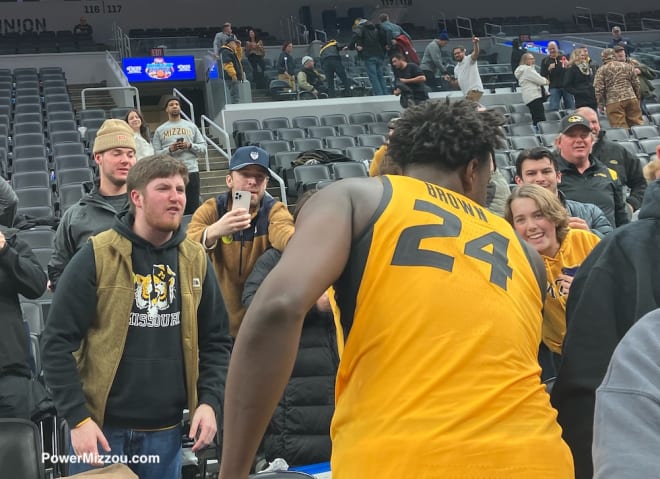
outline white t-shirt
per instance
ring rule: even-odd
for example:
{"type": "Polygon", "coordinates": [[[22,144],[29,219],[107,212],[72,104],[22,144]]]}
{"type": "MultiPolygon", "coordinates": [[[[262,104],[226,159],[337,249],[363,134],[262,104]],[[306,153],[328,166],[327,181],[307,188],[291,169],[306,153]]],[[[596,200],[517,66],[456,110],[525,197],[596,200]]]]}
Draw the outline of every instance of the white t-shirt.
{"type": "Polygon", "coordinates": [[[454,74],[458,81],[459,86],[463,94],[465,95],[472,90],[484,91],[482,81],[479,74],[477,61],[473,60],[471,56],[466,54],[463,60],[455,65],[454,74]]]}

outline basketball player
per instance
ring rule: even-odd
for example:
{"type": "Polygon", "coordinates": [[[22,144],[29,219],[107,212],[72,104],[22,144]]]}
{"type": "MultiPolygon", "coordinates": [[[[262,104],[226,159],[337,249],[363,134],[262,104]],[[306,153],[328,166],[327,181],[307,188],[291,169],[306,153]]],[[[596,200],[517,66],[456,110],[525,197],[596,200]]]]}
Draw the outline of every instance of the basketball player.
{"type": "Polygon", "coordinates": [[[338,182],[318,192],[302,210],[295,232],[280,261],[260,287],[246,315],[234,348],[225,397],[225,433],[220,479],[245,479],[265,428],[287,382],[295,358],[304,314],[329,285],[334,284],[342,351],[336,386],[336,410],[331,427],[333,479],[386,477],[407,478],[485,477],[494,478],[573,478],[572,460],[541,382],[537,356],[541,333],[544,274],[530,264],[531,255],[507,223],[484,208],[492,154],[502,139],[499,127],[503,120],[497,113],[476,111],[474,103],[429,101],[406,109],[390,139],[390,154],[405,176],[387,176],[338,182]]]}

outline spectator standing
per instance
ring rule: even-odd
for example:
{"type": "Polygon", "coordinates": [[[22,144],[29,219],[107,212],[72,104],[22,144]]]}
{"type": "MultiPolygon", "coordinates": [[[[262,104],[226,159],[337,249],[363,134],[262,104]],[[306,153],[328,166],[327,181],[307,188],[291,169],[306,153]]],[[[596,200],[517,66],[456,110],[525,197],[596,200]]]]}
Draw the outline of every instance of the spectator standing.
{"type": "Polygon", "coordinates": [[[293,49],[293,43],[289,41],[285,41],[282,47],[282,51],[279,56],[277,61],[278,77],[279,79],[287,81],[291,89],[295,91],[295,72],[296,70],[295,61],[292,55],[293,49]]]}
{"type": "Polygon", "coordinates": [[[515,71],[515,76],[520,84],[523,101],[529,109],[532,117],[532,121],[535,126],[541,121],[545,121],[545,117],[544,102],[546,97],[545,92],[545,86],[548,85],[548,80],[539,74],[536,70],[534,65],[535,61],[534,55],[530,53],[524,53],[521,57],[520,64],[515,71]]]}
{"type": "Polygon", "coordinates": [[[353,80],[348,77],[341,59],[340,52],[348,49],[346,45],[337,43],[333,38],[322,46],[319,53],[321,65],[327,80],[328,86],[328,96],[332,98],[336,97],[335,82],[335,75],[340,79],[346,96],[349,90],[354,84],[353,80]]]}
{"type": "Polygon", "coordinates": [[[234,39],[240,46],[241,43],[233,32],[231,23],[227,22],[223,24],[221,32],[219,32],[215,35],[213,43],[213,47],[216,58],[219,58],[220,48],[225,45],[226,45],[229,40],[234,39]]]}
{"type": "Polygon", "coordinates": [[[352,39],[348,47],[357,50],[360,56],[364,61],[367,72],[372,88],[373,96],[386,95],[388,91],[383,72],[384,66],[385,48],[387,44],[386,33],[379,25],[375,25],[365,19],[360,19],[357,25],[352,39]]]}
{"type": "MultiPolygon", "coordinates": [[[[567,306],[567,330],[562,352],[562,361],[554,388],[551,393],[551,400],[558,413],[558,420],[563,430],[563,436],[570,447],[574,458],[576,479],[590,479],[594,476],[592,456],[593,436],[595,392],[602,382],[616,346],[634,324],[647,313],[660,307],[660,284],[657,280],[657,273],[660,268],[660,255],[657,248],[660,243],[660,182],[656,181],[649,185],[639,214],[639,219],[624,228],[619,228],[602,240],[582,265],[575,276],[567,306]]],[[[615,474],[602,477],[641,477],[645,476],[615,474]]],[[[629,456],[629,462],[645,461],[642,457],[632,460],[629,456]]],[[[651,425],[651,417],[645,417],[646,421],[651,425]]],[[[631,411],[620,411],[625,416],[631,411]]],[[[623,448],[635,445],[625,444],[623,448]]],[[[652,360],[657,364],[657,357],[652,360]]]]}
{"type": "Polygon", "coordinates": [[[522,43],[519,38],[514,38],[512,41],[512,49],[510,61],[511,63],[511,72],[514,73],[521,63],[521,60],[524,54],[527,53],[527,50],[522,43]]]}
{"type": "Polygon", "coordinates": [[[480,52],[479,43],[479,38],[475,36],[472,40],[473,46],[473,50],[470,55],[466,55],[466,49],[462,46],[458,46],[453,49],[453,54],[454,58],[457,63],[454,69],[454,75],[457,83],[465,98],[478,103],[483,95],[484,90],[482,81],[479,73],[477,60],[480,52]]]}
{"type": "Polygon", "coordinates": [[[186,188],[186,197],[185,214],[193,214],[199,205],[200,197],[199,158],[205,155],[207,151],[206,141],[195,124],[182,118],[179,100],[175,97],[167,97],[165,103],[165,110],[168,116],[168,121],[159,126],[154,133],[153,142],[154,149],[157,154],[168,154],[182,161],[188,169],[188,180],[186,188]]]}
{"type": "Polygon", "coordinates": [[[635,48],[628,38],[622,36],[622,32],[620,26],[614,26],[612,29],[612,39],[609,44],[610,49],[620,45],[624,47],[628,58],[635,50],[635,48]]]}
{"type": "Polygon", "coordinates": [[[48,274],[51,290],[55,291],[57,283],[65,268],[76,252],[86,244],[90,236],[106,230],[112,226],[116,214],[128,209],[128,199],[126,187],[126,180],[129,172],[136,162],[135,152],[136,146],[133,131],[125,121],[117,119],[108,119],[103,123],[96,136],[93,147],[94,160],[98,167],[98,179],[91,187],[91,191],[65,212],[61,219],[57,229],[53,253],[48,264],[48,274]]]}
{"type": "Polygon", "coordinates": [[[403,108],[414,105],[429,99],[425,84],[426,78],[419,66],[411,62],[407,62],[404,54],[397,52],[391,56],[391,61],[395,79],[395,87],[393,94],[400,97],[400,103],[403,108]]]}
{"type": "Polygon", "coordinates": [[[302,60],[302,69],[298,72],[297,77],[298,88],[302,92],[310,93],[317,98],[328,98],[328,90],[324,82],[327,78],[322,73],[315,69],[315,64],[313,58],[309,56],[305,56],[302,60]]]}
{"type": "Polygon", "coordinates": [[[655,79],[655,72],[646,65],[633,58],[627,58],[625,47],[618,45],[613,48],[616,60],[621,62],[630,63],[633,67],[635,72],[638,77],[640,84],[640,95],[641,99],[640,104],[642,111],[646,113],[646,104],[649,102],[655,102],[656,98],[654,92],[655,88],[651,82],[651,81],[655,79]]]}
{"type": "Polygon", "coordinates": [[[574,97],[574,103],[576,108],[587,106],[596,110],[597,104],[593,83],[594,79],[594,74],[586,48],[580,47],[574,50],[571,54],[567,69],[564,74],[564,89],[574,97]]]}
{"type": "Polygon", "coordinates": [[[603,64],[596,72],[594,80],[594,87],[599,111],[606,114],[611,127],[616,128],[628,128],[635,125],[643,124],[640,99],[639,79],[632,65],[616,60],[612,49],[608,48],[601,51],[601,57],[603,64]]]}
{"type": "Polygon", "coordinates": [[[225,85],[229,84],[230,103],[235,104],[240,103],[240,98],[239,85],[244,79],[243,66],[241,62],[242,56],[242,49],[235,39],[229,39],[225,45],[221,47],[219,54],[219,62],[222,66],[223,78],[225,81],[225,85]]]}
{"type": "Polygon", "coordinates": [[[438,38],[429,43],[425,48],[420,67],[425,75],[427,85],[434,90],[441,86],[441,82],[437,78],[438,76],[448,78],[448,73],[446,67],[447,62],[444,47],[448,44],[449,38],[447,32],[444,31],[439,33],[438,38]]]}
{"type": "Polygon", "coordinates": [[[252,28],[248,32],[249,37],[245,44],[245,51],[249,62],[252,67],[254,77],[257,88],[266,88],[264,75],[266,68],[264,59],[265,57],[265,48],[262,40],[257,38],[256,33],[252,28]]]}
{"type": "Polygon", "coordinates": [[[231,336],[236,337],[245,311],[241,301],[241,297],[245,283],[257,260],[270,247],[283,250],[294,231],[293,220],[286,206],[266,193],[269,171],[269,154],[256,146],[247,146],[236,149],[230,161],[229,170],[226,181],[229,191],[207,201],[194,213],[187,231],[188,237],[202,244],[211,258],[222,294],[228,310],[231,336]],[[249,211],[233,208],[233,195],[238,192],[249,192],[251,197],[249,211]]]}
{"type": "Polygon", "coordinates": [[[154,154],[154,150],[150,141],[148,128],[142,114],[137,109],[131,109],[127,114],[124,119],[129,125],[133,131],[136,144],[136,153],[135,155],[137,160],[154,154]]]}
{"type": "Polygon", "coordinates": [[[29,338],[24,325],[19,299],[19,294],[31,300],[39,297],[45,292],[47,279],[42,267],[32,251],[29,245],[16,236],[17,231],[0,224],[0,323],[2,330],[0,337],[0,418],[19,418],[30,420],[32,415],[30,353],[29,338]]]}
{"type": "Polygon", "coordinates": [[[559,111],[563,99],[563,107],[567,110],[575,108],[575,101],[573,97],[564,87],[564,79],[565,73],[570,64],[565,55],[560,51],[556,42],[552,41],[547,44],[548,55],[544,57],[541,63],[541,67],[540,74],[549,80],[549,111],[559,111]]]}
{"type": "MultiPolygon", "coordinates": [[[[66,269],[53,301],[42,339],[45,379],[52,391],[58,414],[65,418],[70,427],[70,454],[159,455],[159,463],[130,462],[129,466],[142,479],[178,479],[181,472],[182,411],[188,407],[191,417],[189,437],[194,441],[193,452],[213,443],[221,410],[224,382],[231,348],[226,311],[209,261],[200,245],[187,239],[180,226],[186,200],[185,187],[187,168],[182,162],[164,154],[144,158],[131,170],[127,182],[131,202],[130,211],[118,216],[113,228],[92,238],[73,259],[70,268],[66,269]]],[[[82,472],[100,464],[98,460],[91,463],[70,463],[69,473],[82,472]]]]}

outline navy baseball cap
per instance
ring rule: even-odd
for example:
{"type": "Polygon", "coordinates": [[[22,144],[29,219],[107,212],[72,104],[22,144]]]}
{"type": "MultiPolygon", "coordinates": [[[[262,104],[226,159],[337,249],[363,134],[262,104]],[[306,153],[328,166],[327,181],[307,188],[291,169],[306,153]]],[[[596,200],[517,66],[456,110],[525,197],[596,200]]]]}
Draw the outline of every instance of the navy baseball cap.
{"type": "Polygon", "coordinates": [[[269,154],[264,150],[255,146],[246,146],[236,149],[229,162],[229,171],[236,171],[251,165],[255,165],[260,166],[265,169],[268,174],[269,167],[269,154]]]}

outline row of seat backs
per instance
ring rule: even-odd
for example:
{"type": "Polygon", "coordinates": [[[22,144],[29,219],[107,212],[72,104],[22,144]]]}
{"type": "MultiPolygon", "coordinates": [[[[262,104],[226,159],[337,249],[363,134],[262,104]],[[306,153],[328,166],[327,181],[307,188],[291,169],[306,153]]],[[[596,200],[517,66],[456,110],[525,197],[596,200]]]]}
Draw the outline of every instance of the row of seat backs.
{"type": "Polygon", "coordinates": [[[259,130],[275,130],[281,128],[307,128],[315,126],[335,126],[348,124],[359,125],[381,122],[386,123],[392,119],[400,116],[400,112],[396,111],[384,111],[379,113],[367,112],[362,112],[352,113],[347,116],[343,114],[331,114],[319,116],[311,115],[294,117],[290,120],[286,117],[281,117],[267,118],[262,120],[254,119],[235,120],[232,125],[234,131],[259,130]]]}
{"type": "Polygon", "coordinates": [[[317,137],[307,137],[304,130],[291,128],[291,129],[277,129],[274,135],[271,130],[257,130],[244,132],[244,140],[243,144],[258,145],[266,144],[273,141],[283,141],[290,142],[294,150],[303,151],[313,149],[321,149],[325,145],[331,148],[345,148],[349,146],[368,146],[378,148],[385,142],[385,135],[379,134],[357,134],[356,136],[342,135],[332,135],[317,137]]]}

